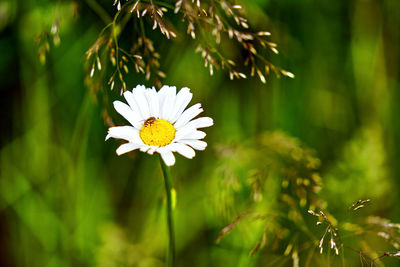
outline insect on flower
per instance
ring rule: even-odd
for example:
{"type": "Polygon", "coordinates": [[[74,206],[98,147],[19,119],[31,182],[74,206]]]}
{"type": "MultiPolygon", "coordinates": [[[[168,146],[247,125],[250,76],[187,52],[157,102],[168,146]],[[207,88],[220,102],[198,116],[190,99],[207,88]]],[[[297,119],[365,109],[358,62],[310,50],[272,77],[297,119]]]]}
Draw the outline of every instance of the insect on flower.
{"type": "Polygon", "coordinates": [[[156,120],[156,118],[155,117],[151,117],[145,120],[143,125],[146,127],[152,125],[156,120]]]}

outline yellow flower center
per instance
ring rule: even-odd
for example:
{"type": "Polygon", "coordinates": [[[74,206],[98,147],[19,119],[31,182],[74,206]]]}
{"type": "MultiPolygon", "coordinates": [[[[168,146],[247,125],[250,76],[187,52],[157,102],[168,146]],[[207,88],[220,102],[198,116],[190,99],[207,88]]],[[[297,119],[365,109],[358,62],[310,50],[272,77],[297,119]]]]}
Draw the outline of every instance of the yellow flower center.
{"type": "Polygon", "coordinates": [[[153,117],[149,117],[144,123],[139,133],[140,137],[145,144],[151,146],[155,146],[162,147],[167,145],[171,143],[175,136],[176,131],[173,125],[169,122],[165,120],[160,119],[156,119],[153,117]]]}

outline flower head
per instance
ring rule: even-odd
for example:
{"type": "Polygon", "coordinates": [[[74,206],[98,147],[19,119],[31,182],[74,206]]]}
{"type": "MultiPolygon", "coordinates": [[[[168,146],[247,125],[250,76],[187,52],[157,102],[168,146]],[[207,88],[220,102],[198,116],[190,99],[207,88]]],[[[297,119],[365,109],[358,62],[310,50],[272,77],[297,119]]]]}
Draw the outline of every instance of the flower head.
{"type": "Polygon", "coordinates": [[[208,144],[201,140],[207,135],[203,132],[198,130],[200,128],[208,127],[213,125],[213,120],[208,117],[202,117],[193,119],[203,111],[200,104],[196,104],[187,109],[186,108],[192,98],[192,94],[189,88],[182,88],[177,94],[176,87],[170,86],[163,86],[158,92],[154,88],[150,89],[142,85],[139,85],[131,91],[125,91],[124,96],[128,104],[118,101],[114,101],[114,107],[118,113],[122,115],[131,125],[127,126],[118,126],[109,128],[106,140],[110,138],[124,139],[129,142],[119,146],[115,153],[120,155],[136,149],[150,154],[159,153],[168,167],[174,165],[175,159],[173,152],[177,152],[182,155],[188,158],[192,158],[196,155],[194,150],[204,150],[208,144]]]}

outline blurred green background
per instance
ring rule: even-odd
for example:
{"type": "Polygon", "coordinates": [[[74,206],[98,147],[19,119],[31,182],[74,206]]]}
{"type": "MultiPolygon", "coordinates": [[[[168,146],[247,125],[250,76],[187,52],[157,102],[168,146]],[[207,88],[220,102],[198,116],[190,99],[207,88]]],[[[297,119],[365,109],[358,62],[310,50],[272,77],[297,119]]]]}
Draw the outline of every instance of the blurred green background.
{"type": "MultiPolygon", "coordinates": [[[[215,125],[206,130],[209,147],[191,160],[178,156],[176,165],[172,169],[173,181],[177,194],[175,213],[178,266],[297,266],[340,266],[341,259],[325,246],[323,255],[319,254],[318,242],[326,229],[315,226],[315,219],[306,212],[310,208],[321,208],[329,211],[339,230],[351,232],[359,224],[365,230],[342,241],[357,250],[367,251],[372,259],[385,251],[398,251],[400,236],[394,233],[389,240],[365,225],[377,216],[400,222],[400,122],[400,0],[346,0],[328,1],[306,0],[253,0],[242,2],[250,21],[257,29],[270,31],[281,53],[272,57],[270,61],[296,74],[296,79],[268,77],[266,85],[255,78],[231,81],[225,71],[218,71],[210,77],[193,43],[187,39],[168,41],[161,37],[154,45],[161,55],[161,68],[167,75],[164,84],[190,87],[194,95],[193,103],[201,102],[205,110],[204,115],[214,118],[215,125]],[[372,202],[356,215],[349,215],[348,208],[356,200],[369,198],[372,202]],[[232,231],[216,242],[219,232],[243,212],[248,212],[232,231]]],[[[118,157],[115,153],[119,141],[103,142],[108,128],[101,114],[106,109],[118,125],[125,123],[112,109],[110,102],[120,98],[118,90],[110,91],[105,83],[100,91],[110,99],[108,107],[85,87],[85,54],[105,25],[90,1],[0,0],[0,113],[2,118],[0,137],[0,266],[164,266],[167,240],[164,207],[164,191],[161,170],[155,157],[136,152],[118,157]],[[56,47],[51,41],[45,62],[40,56],[44,38],[56,19],[59,23],[60,44],[56,47]]],[[[346,266],[359,266],[363,263],[357,251],[345,250],[346,266]]],[[[139,75],[130,73],[127,77],[129,88],[142,84],[154,86],[139,75]]],[[[116,11],[111,0],[97,1],[111,17],[116,11]]],[[[400,266],[398,259],[388,257],[378,263],[387,266],[400,266]]]]}

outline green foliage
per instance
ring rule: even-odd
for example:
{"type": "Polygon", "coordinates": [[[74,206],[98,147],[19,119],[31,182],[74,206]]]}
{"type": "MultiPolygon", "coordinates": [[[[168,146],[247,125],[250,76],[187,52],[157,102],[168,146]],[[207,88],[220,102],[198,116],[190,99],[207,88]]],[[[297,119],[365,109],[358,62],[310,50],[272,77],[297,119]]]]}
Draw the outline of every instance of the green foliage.
{"type": "MultiPolygon", "coordinates": [[[[343,266],[395,266],[399,264],[399,189],[400,125],[398,121],[399,108],[400,2],[368,0],[326,2],[316,1],[243,1],[232,17],[219,1],[199,1],[208,14],[212,2],[218,5],[217,13],[225,18],[220,45],[212,32],[217,19],[196,16],[197,2],[186,1],[177,14],[173,13],[176,1],[141,1],[139,18],[129,11],[137,1],[121,1],[121,12],[110,0],[61,1],[5,0],[0,3],[0,80],[2,125],[0,135],[0,266],[164,266],[167,241],[164,210],[165,200],[161,170],[155,158],[137,151],[117,158],[114,151],[118,141],[104,141],[108,125],[123,123],[110,104],[119,97],[123,81],[128,89],[142,83],[149,87],[165,84],[190,87],[194,94],[193,102],[202,102],[206,115],[214,118],[215,125],[206,131],[208,148],[191,160],[179,156],[171,172],[176,193],[175,220],[178,266],[343,266]],[[252,52],[249,43],[229,38],[229,27],[255,34],[269,30],[273,35],[260,40],[273,46],[263,50],[260,41],[255,46],[264,59],[289,69],[297,75],[295,79],[276,79],[275,75],[266,76],[265,63],[252,52]],[[154,17],[143,9],[154,7],[168,9],[153,32],[154,17]],[[178,36],[169,40],[159,27],[164,24],[178,36]],[[221,67],[225,57],[225,69],[210,75],[210,64],[221,67]],[[249,79],[229,79],[233,75],[233,71],[246,74],[249,79]],[[260,69],[268,84],[261,84],[256,68],[260,69]],[[281,54],[270,53],[275,42],[279,44],[281,54]],[[245,64],[250,54],[258,59],[253,71],[251,60],[245,64]],[[195,25],[195,39],[187,28],[191,22],[195,25]],[[229,69],[228,59],[234,61],[238,69],[229,69]],[[135,62],[144,69],[136,73],[135,62]],[[259,79],[250,79],[252,71],[259,79]],[[208,45],[210,54],[203,54],[208,45]]],[[[226,1],[231,8],[236,3],[226,1]]],[[[285,74],[276,66],[277,73],[285,74]]]]}

